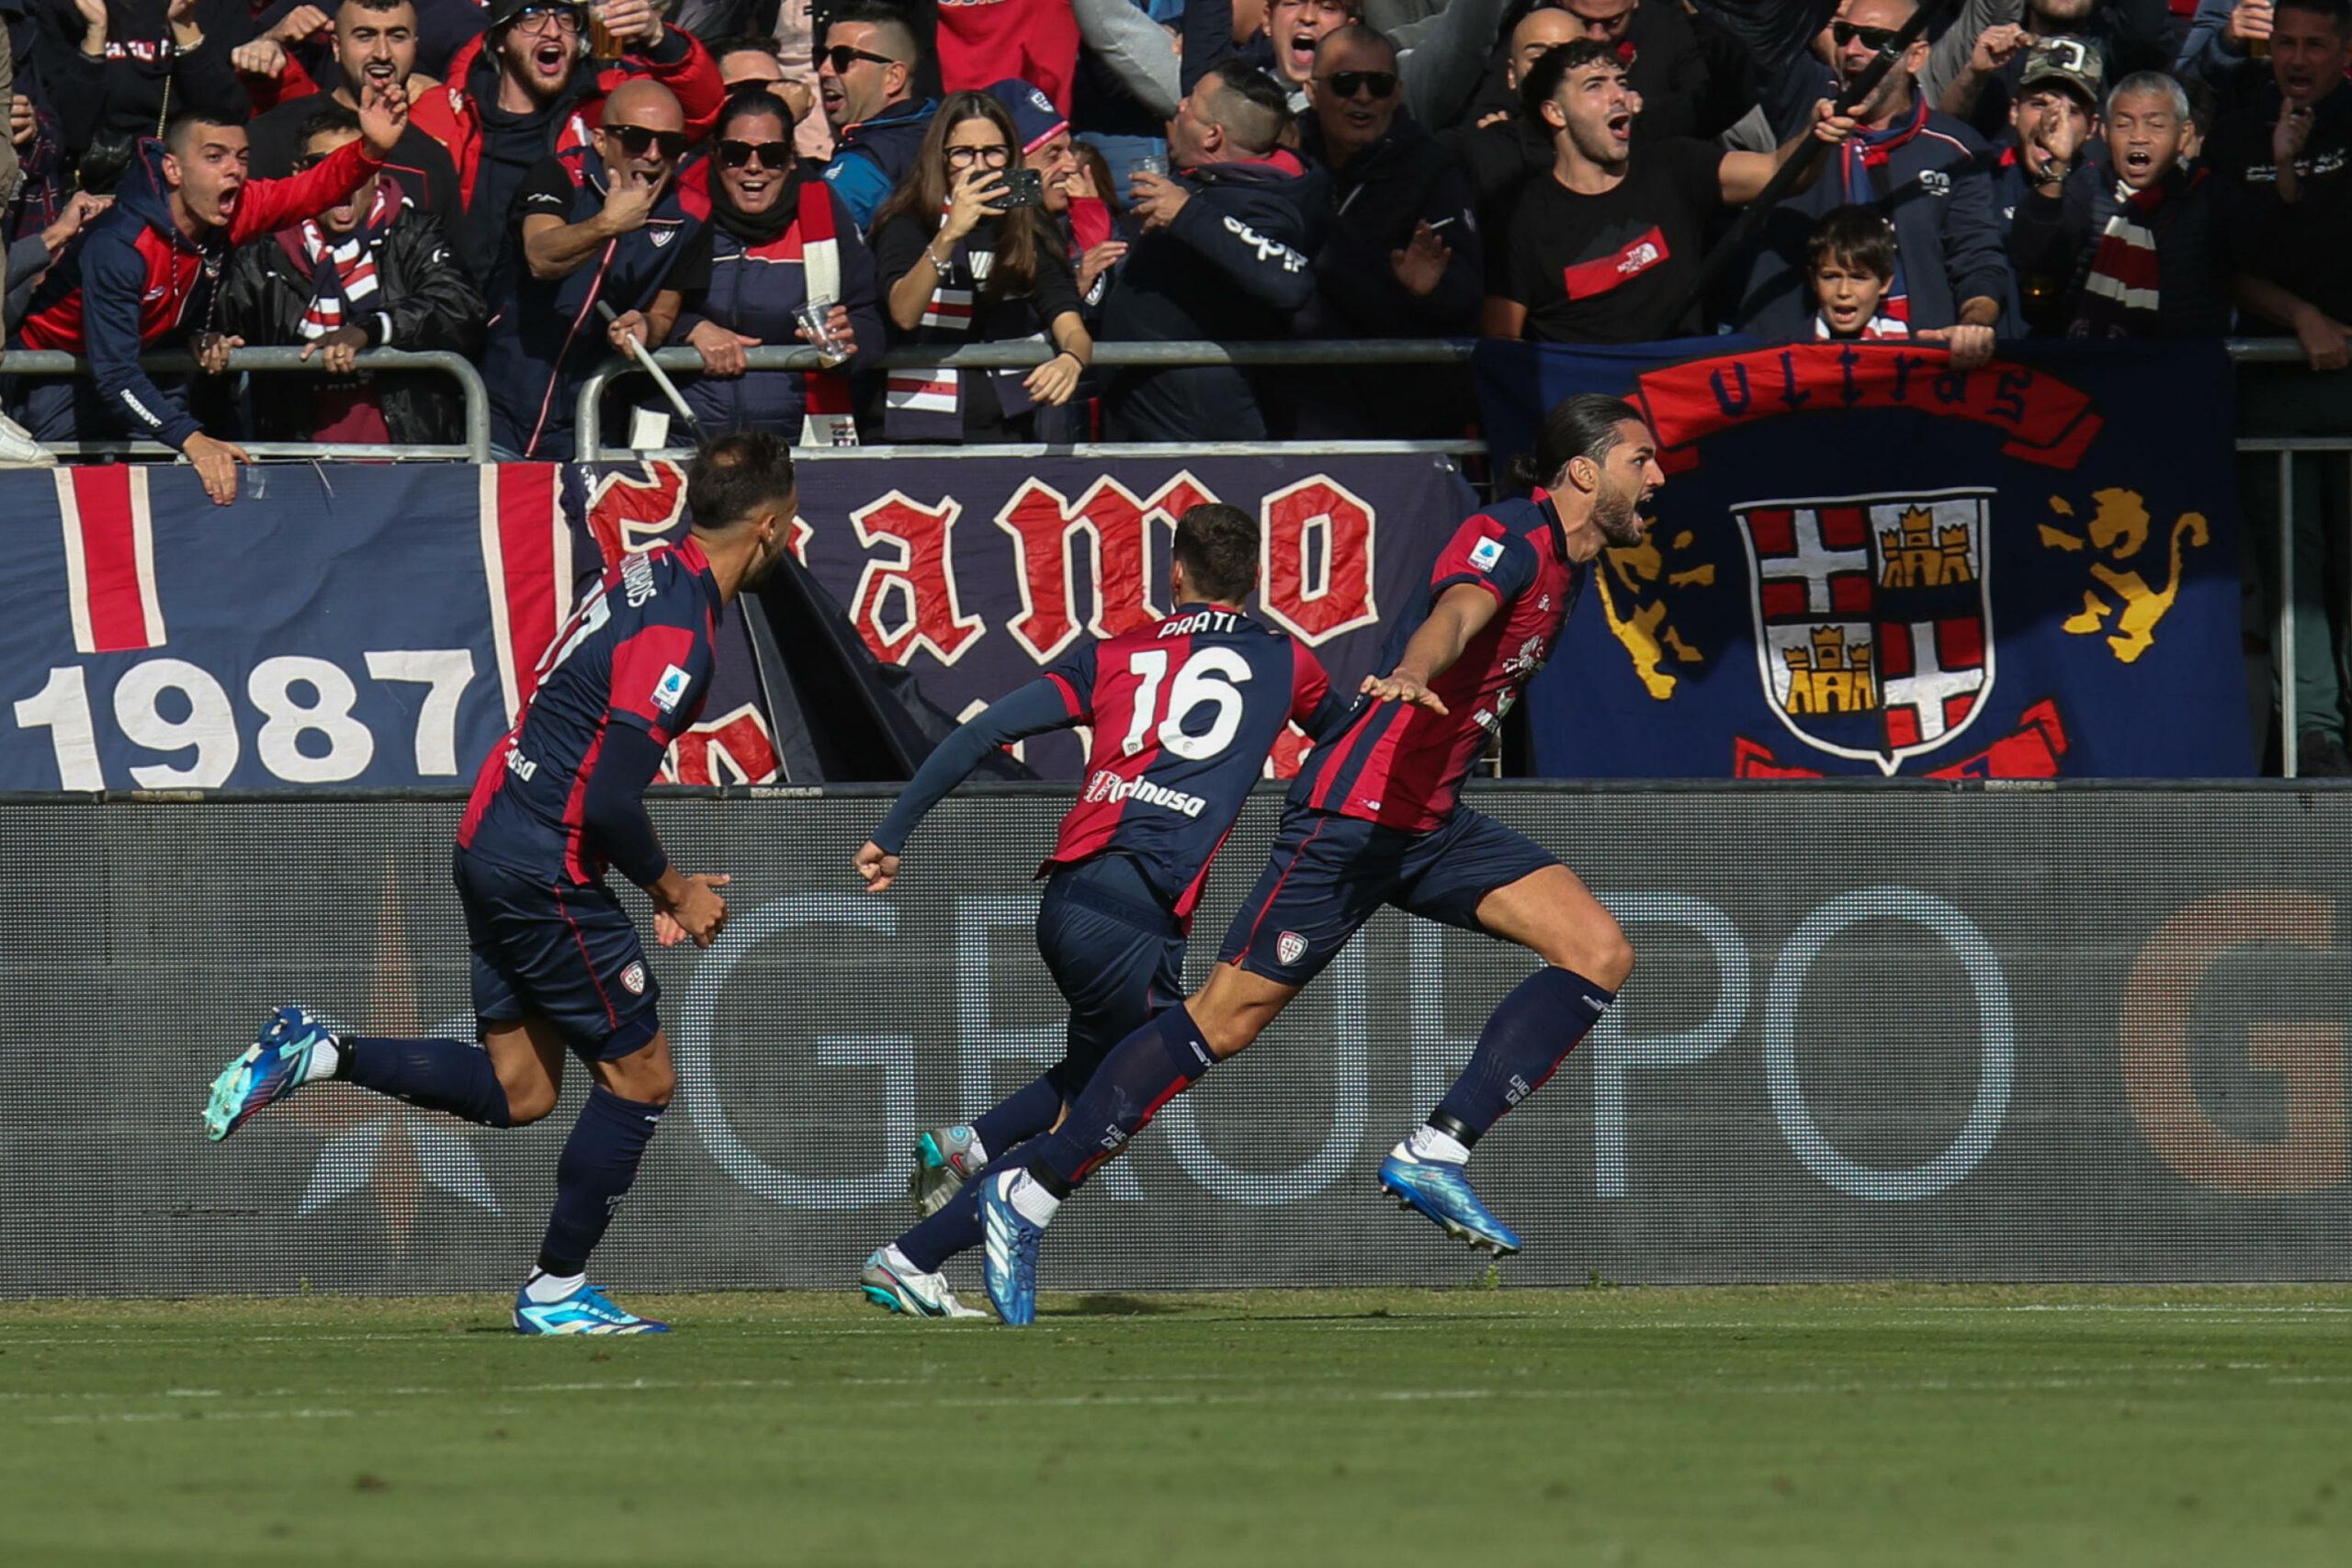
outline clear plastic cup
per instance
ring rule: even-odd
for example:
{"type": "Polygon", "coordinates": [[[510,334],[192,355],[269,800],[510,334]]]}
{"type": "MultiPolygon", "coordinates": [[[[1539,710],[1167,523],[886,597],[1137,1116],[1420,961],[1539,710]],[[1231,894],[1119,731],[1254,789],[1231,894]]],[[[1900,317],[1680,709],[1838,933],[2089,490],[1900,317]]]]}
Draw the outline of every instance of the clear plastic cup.
{"type": "Polygon", "coordinates": [[[797,324],[808,333],[808,342],[829,361],[838,361],[847,356],[831,329],[830,317],[837,302],[830,299],[807,300],[797,311],[797,324]]]}

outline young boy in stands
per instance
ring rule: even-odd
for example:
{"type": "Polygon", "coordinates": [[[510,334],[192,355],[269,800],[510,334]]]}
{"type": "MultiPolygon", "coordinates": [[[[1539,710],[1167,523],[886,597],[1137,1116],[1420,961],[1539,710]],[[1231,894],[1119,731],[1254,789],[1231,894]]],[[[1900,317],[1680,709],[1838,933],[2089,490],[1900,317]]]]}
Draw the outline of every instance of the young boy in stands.
{"type": "Polygon", "coordinates": [[[1880,310],[1894,276],[1894,244],[1892,229],[1875,210],[1856,204],[1833,208],[1816,222],[1808,239],[1807,273],[1816,306],[1812,336],[1817,340],[1872,340],[1906,338],[1909,334],[1906,322],[1880,310]]]}

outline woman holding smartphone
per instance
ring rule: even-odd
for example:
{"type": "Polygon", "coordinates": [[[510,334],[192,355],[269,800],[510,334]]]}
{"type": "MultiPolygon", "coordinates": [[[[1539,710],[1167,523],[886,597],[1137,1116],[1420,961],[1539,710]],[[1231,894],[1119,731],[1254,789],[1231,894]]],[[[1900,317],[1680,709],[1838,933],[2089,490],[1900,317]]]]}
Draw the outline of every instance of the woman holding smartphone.
{"type": "Polygon", "coordinates": [[[874,245],[887,314],[897,341],[938,345],[1038,340],[1051,342],[1054,355],[1032,370],[960,372],[946,367],[894,369],[887,378],[884,428],[885,441],[989,442],[1034,440],[1034,409],[1067,403],[1092,354],[1074,276],[1043,209],[1036,172],[1025,168],[1012,121],[1001,105],[983,92],[951,93],[929,127],[911,171],[875,216],[874,245]]]}

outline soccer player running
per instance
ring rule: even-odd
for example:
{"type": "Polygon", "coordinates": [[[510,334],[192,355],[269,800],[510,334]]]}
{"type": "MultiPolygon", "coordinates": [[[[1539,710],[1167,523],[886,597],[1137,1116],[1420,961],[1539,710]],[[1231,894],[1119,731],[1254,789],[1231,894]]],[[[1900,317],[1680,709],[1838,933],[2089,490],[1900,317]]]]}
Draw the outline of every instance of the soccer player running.
{"type": "Polygon", "coordinates": [[[1310,754],[1292,787],[1268,868],[1235,919],[1207,985],[1183,1004],[1162,1011],[1113,1049],[1055,1131],[978,1183],[990,1303],[1008,1325],[1032,1322],[1042,1235],[1060,1204],[1164,1106],[1215,1065],[1247,1047],[1385,902],[1442,923],[1518,942],[1544,961],[1489,1016],[1466,1069],[1424,1123],[1397,1144],[1380,1168],[1381,1187],[1473,1247],[1513,1254],[1521,1241],[1479,1201],[1464,1174],[1470,1150],[1506,1111],[1540,1088],[1609,1006],[1632,969],[1634,955],[1617,922],[1572,872],[1527,838],[1457,803],[1459,783],[1557,639],[1591,562],[1607,546],[1638,544],[1647,525],[1640,508],[1663,479],[1651,434],[1634,407],[1589,393],[1570,398],[1548,413],[1538,434],[1532,496],[1488,507],[1459,525],[1389,637],[1384,676],[1367,677],[1351,723],[1310,754]]]}
{"type": "Polygon", "coordinates": [[[904,842],[925,814],[1000,744],[1075,724],[1093,727],[1085,779],[1040,874],[1050,874],[1035,926],[1039,953],[1070,1008],[1065,1055],[1048,1071],[969,1123],[938,1130],[918,1140],[910,1191],[922,1220],[865,1261],[859,1284],[873,1303],[918,1317],[967,1316],[939,1273],[947,1259],[982,1241],[978,1177],[1019,1162],[1029,1141],[1058,1125],[1109,1050],[1182,997],[1186,931],[1211,861],[1231,829],[1273,743],[1292,721],[1317,740],[1342,724],[1349,711],[1310,651],[1241,613],[1257,579],[1261,546],[1257,521],[1232,506],[1210,502],[1189,509],[1174,532],[1170,616],[1085,647],[979,714],[934,750],[854,863],[873,893],[894,884],[904,842]]]}
{"type": "Polygon", "coordinates": [[[535,689],[514,726],[483,761],[452,855],[471,953],[471,989],[483,1050],[458,1039],[395,1039],[332,1032],[300,1007],[284,1006],[213,1083],[205,1119],[209,1137],[223,1140],[260,1110],[312,1082],[338,1078],[489,1128],[536,1122],[557,1105],[567,1049],[581,1057],[594,1083],[558,1163],[555,1203],[537,1260],[514,1303],[514,1326],[526,1335],[665,1333],[666,1325],[623,1311],[586,1281],[586,1261],[631,1185],[675,1085],[669,1048],[657,1014],[658,993],[631,918],[603,878],[609,864],[649,892],[664,942],[688,938],[707,948],[726,920],[722,876],[682,874],[664,855],[641,799],[673,737],[692,725],[709,694],[715,617],[736,593],[756,586],[782,558],[797,500],[789,450],[772,436],[734,434],[705,448],[687,469],[690,536],[616,564],[580,606],[542,659],[535,689]]]}

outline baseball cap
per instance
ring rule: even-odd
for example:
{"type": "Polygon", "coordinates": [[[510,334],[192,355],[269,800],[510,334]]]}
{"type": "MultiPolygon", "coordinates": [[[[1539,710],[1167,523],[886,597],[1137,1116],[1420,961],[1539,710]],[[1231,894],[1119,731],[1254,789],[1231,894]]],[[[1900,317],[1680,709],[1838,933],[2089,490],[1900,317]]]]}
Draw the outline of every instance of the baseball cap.
{"type": "Polygon", "coordinates": [[[2020,94],[2044,84],[2059,85],[2075,93],[2096,113],[2102,107],[2106,89],[2104,62],[2094,43],[2084,38],[2062,35],[2041,39],[2029,50],[2018,89],[2020,94]]]}
{"type": "Polygon", "coordinates": [[[984,90],[1006,109],[1015,127],[1024,157],[1057,134],[1069,129],[1066,118],[1058,111],[1046,93],[1024,79],[1008,78],[991,84],[984,90]]]}

